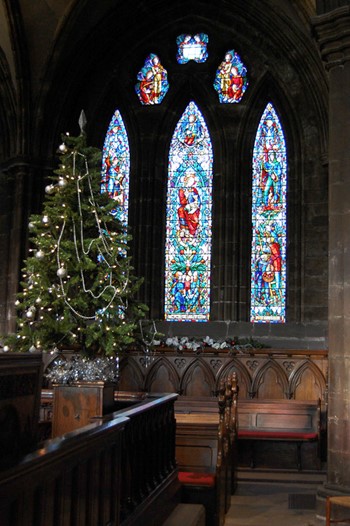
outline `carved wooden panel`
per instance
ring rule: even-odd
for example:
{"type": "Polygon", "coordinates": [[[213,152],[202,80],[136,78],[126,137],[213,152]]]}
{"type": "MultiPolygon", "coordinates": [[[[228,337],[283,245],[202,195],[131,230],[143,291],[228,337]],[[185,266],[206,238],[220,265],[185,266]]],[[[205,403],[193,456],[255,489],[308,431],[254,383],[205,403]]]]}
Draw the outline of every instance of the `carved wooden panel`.
{"type": "Polygon", "coordinates": [[[149,369],[146,380],[145,384],[145,388],[147,392],[167,393],[174,392],[178,392],[179,388],[179,379],[176,371],[170,361],[164,359],[164,357],[161,357],[152,364],[149,369]]]}
{"type": "Polygon", "coordinates": [[[215,393],[215,376],[207,363],[203,360],[197,359],[189,365],[189,366],[184,372],[181,383],[181,394],[188,396],[213,396],[215,393]]]}
{"type": "Polygon", "coordinates": [[[253,379],[252,386],[252,393],[254,398],[267,399],[281,399],[288,398],[288,379],[283,369],[275,361],[269,360],[258,369],[253,379]]]}
{"type": "Polygon", "coordinates": [[[208,348],[204,351],[195,352],[188,350],[180,352],[174,349],[160,347],[146,353],[135,350],[123,355],[120,364],[120,376],[119,389],[128,391],[173,392],[189,396],[212,396],[217,393],[220,380],[233,372],[237,374],[240,399],[257,398],[312,400],[320,398],[325,407],[327,395],[328,352],[323,350],[250,349],[246,351],[219,351],[208,348]]]}
{"type": "Polygon", "coordinates": [[[328,351],[263,349],[232,352],[217,351],[209,348],[204,352],[183,351],[179,352],[173,349],[158,348],[147,354],[135,351],[123,357],[121,371],[121,388],[128,390],[156,392],[175,392],[189,396],[213,396],[217,392],[220,381],[231,373],[236,371],[238,382],[240,399],[259,398],[312,400],[320,398],[326,404],[327,387],[328,351]]]}

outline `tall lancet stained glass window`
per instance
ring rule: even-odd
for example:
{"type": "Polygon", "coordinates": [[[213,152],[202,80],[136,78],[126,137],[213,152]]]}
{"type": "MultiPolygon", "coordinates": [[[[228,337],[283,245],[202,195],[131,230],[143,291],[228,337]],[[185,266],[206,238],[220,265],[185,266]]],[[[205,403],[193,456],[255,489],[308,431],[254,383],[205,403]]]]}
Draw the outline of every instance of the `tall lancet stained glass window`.
{"type": "Polygon", "coordinates": [[[128,220],[129,184],[130,160],[130,155],[129,144],[126,129],[122,118],[120,112],[116,110],[109,125],[105,139],[103,148],[101,182],[101,192],[108,192],[109,196],[116,201],[118,205],[114,211],[115,215],[123,224],[127,224],[128,220]]]}
{"type": "Polygon", "coordinates": [[[194,102],[190,102],[176,126],[171,142],[169,157],[167,198],[166,241],[165,274],[165,319],[169,321],[205,321],[209,320],[210,304],[210,274],[212,227],[212,172],[213,158],[212,145],[207,126],[201,113],[194,102]]]}
{"type": "Polygon", "coordinates": [[[287,160],[285,139],[282,127],[273,105],[268,103],[260,121],[256,135],[253,153],[252,196],[252,225],[253,229],[251,263],[251,322],[285,322],[286,314],[286,249],[287,229],[286,214],[287,202],[286,198],[287,186],[287,160]]]}

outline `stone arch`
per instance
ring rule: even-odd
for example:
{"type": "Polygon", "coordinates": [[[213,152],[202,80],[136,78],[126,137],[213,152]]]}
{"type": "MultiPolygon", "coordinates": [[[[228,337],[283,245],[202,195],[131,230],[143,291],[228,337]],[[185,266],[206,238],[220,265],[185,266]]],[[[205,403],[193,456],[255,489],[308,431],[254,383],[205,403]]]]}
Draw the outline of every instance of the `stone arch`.
{"type": "Polygon", "coordinates": [[[257,370],[253,378],[252,387],[252,398],[271,399],[282,399],[289,398],[288,379],[284,370],[274,360],[268,360],[262,367],[257,370]]]}
{"type": "Polygon", "coordinates": [[[215,393],[215,377],[212,371],[205,361],[199,358],[197,358],[191,362],[185,371],[181,379],[180,392],[182,395],[193,396],[213,396],[215,393]]]}

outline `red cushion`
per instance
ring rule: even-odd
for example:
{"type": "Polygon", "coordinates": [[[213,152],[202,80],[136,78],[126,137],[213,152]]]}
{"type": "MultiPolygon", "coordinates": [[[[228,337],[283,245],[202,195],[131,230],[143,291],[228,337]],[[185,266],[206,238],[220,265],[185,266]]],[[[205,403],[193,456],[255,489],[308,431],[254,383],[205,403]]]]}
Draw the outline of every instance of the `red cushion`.
{"type": "Polygon", "coordinates": [[[178,477],[181,484],[185,484],[211,487],[215,486],[215,475],[210,473],[190,472],[182,472],[182,471],[178,473],[178,477]]]}
{"type": "Polygon", "coordinates": [[[318,434],[314,432],[307,433],[305,432],[279,431],[264,431],[246,430],[242,430],[238,432],[238,438],[245,439],[267,439],[274,440],[272,439],[299,440],[315,440],[318,438],[318,434]]]}

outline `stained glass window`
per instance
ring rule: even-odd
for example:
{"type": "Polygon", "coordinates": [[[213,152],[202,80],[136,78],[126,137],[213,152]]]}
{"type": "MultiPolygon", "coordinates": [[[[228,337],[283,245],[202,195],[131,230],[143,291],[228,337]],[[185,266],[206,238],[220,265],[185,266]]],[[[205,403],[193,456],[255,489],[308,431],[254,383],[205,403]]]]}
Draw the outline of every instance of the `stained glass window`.
{"type": "Polygon", "coordinates": [[[129,188],[130,156],[128,139],[125,126],[122,118],[120,112],[116,110],[110,123],[106,135],[103,149],[101,187],[101,192],[108,192],[109,196],[117,202],[119,206],[115,210],[115,215],[122,223],[127,224],[128,212],[129,188]]]}
{"type": "Polygon", "coordinates": [[[150,54],[146,59],[144,65],[137,75],[138,82],[135,87],[136,92],[142,105],[155,105],[161,103],[169,88],[169,85],[167,76],[167,72],[162,65],[158,56],[154,54],[150,54]]]}
{"type": "Polygon", "coordinates": [[[248,86],[247,70],[239,56],[234,50],[231,50],[226,52],[224,60],[220,64],[216,72],[214,87],[218,94],[220,103],[239,103],[241,100],[248,86]]]}
{"type": "Polygon", "coordinates": [[[166,243],[165,278],[165,319],[169,321],[205,321],[209,320],[210,302],[210,274],[212,226],[211,218],[212,198],[212,175],[213,155],[211,141],[207,126],[201,113],[194,102],[190,102],[176,126],[171,142],[169,156],[167,198],[166,243]]]}
{"type": "Polygon", "coordinates": [[[287,161],[286,148],[283,130],[273,105],[268,103],[260,121],[256,135],[253,153],[252,194],[252,225],[253,229],[251,263],[251,322],[285,322],[286,312],[286,221],[287,161]]]}
{"type": "Polygon", "coordinates": [[[178,46],[177,59],[178,63],[182,64],[186,63],[191,60],[193,60],[198,63],[201,63],[206,61],[208,57],[207,49],[208,39],[208,34],[200,33],[193,36],[186,34],[179,35],[176,40],[177,46],[178,46]]]}

